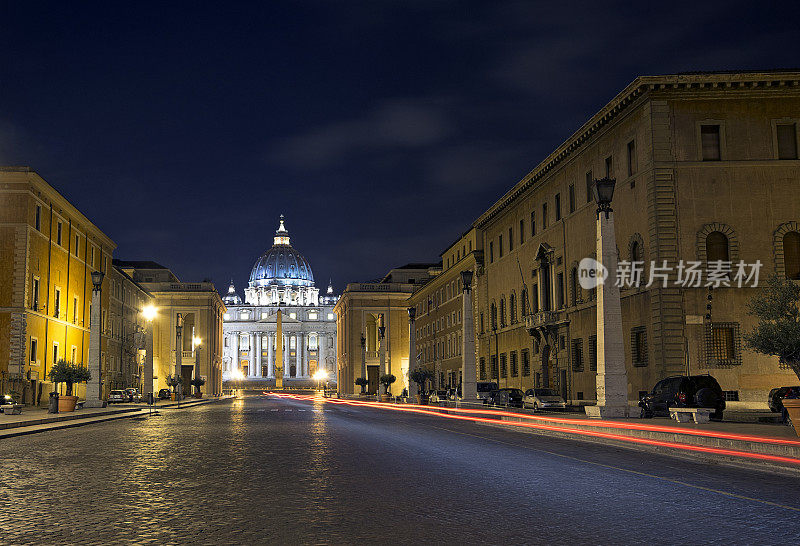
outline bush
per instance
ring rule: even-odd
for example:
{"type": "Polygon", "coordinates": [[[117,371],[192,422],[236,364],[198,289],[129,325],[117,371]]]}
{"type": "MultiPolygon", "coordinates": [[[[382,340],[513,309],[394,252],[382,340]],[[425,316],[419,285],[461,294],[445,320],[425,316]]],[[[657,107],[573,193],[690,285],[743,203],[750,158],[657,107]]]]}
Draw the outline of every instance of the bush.
{"type": "Polygon", "coordinates": [[[421,394],[425,392],[425,388],[427,381],[432,380],[433,376],[432,372],[424,368],[417,368],[410,373],[410,380],[417,384],[418,388],[418,392],[421,394]]]}
{"type": "Polygon", "coordinates": [[[49,379],[54,383],[66,383],[67,388],[66,396],[72,396],[73,390],[73,384],[86,382],[91,379],[91,374],[87,367],[80,364],[74,364],[62,358],[52,367],[48,375],[49,379]]]}
{"type": "Polygon", "coordinates": [[[365,389],[368,384],[368,379],[363,377],[360,377],[355,380],[355,384],[361,387],[361,392],[364,393],[365,389]]]}
{"type": "Polygon", "coordinates": [[[396,377],[392,374],[385,374],[380,377],[380,383],[384,385],[386,394],[390,394],[390,386],[396,381],[396,377]]]}

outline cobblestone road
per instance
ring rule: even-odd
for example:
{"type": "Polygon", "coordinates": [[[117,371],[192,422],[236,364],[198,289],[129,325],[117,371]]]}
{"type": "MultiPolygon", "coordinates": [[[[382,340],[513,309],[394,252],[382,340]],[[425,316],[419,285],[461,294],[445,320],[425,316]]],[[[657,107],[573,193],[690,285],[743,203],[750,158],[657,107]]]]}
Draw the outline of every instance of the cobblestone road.
{"type": "Polygon", "coordinates": [[[557,544],[592,543],[707,544],[800,543],[800,480],[755,471],[708,465],[636,451],[536,436],[433,417],[401,415],[392,412],[255,396],[181,411],[164,410],[160,416],[139,420],[125,420],[1,440],[0,544],[176,543],[236,544],[447,543],[557,544]]]}

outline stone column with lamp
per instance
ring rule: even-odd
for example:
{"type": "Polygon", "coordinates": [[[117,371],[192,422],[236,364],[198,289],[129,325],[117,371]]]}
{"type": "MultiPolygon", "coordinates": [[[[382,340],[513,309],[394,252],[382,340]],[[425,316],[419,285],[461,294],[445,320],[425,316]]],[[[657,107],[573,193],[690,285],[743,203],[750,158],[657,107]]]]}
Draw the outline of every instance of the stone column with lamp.
{"type": "MultiPolygon", "coordinates": [[[[181,377],[182,357],[183,343],[182,339],[183,321],[183,317],[182,313],[177,313],[176,318],[176,339],[175,352],[176,358],[175,362],[174,376],[176,379],[181,377]]],[[[175,387],[176,400],[180,400],[183,392],[182,384],[178,383],[175,387]]]]}
{"type": "Polygon", "coordinates": [[[283,340],[282,317],[282,311],[278,308],[276,323],[277,330],[276,337],[276,345],[274,366],[275,384],[276,388],[279,389],[283,388],[283,340]]]}
{"type": "Polygon", "coordinates": [[[611,206],[615,183],[614,179],[604,178],[594,181],[592,186],[595,199],[597,203],[597,259],[595,278],[597,285],[597,373],[596,379],[597,405],[584,407],[588,416],[594,418],[608,418],[627,417],[629,413],[628,402],[628,386],[624,355],[624,346],[621,313],[620,291],[616,284],[617,254],[614,226],[614,218],[611,206]]]}
{"type": "Polygon", "coordinates": [[[366,368],[366,336],[362,333],[360,341],[361,341],[361,373],[360,377],[365,378],[367,377],[366,368]]]}
{"type": "Polygon", "coordinates": [[[275,336],[272,334],[268,334],[268,354],[267,359],[268,373],[268,377],[274,377],[274,371],[273,367],[274,357],[274,350],[275,336]]]}
{"type": "Polygon", "coordinates": [[[411,381],[410,376],[413,370],[419,366],[416,350],[416,334],[415,325],[416,307],[409,307],[407,310],[409,318],[409,364],[405,380],[408,386],[408,391],[409,397],[413,399],[419,394],[417,384],[411,381]]]}
{"type": "Polygon", "coordinates": [[[262,376],[262,367],[261,363],[262,359],[262,332],[257,332],[254,333],[255,339],[255,354],[254,371],[252,375],[257,378],[262,376]]]}
{"type": "Polygon", "coordinates": [[[101,329],[102,311],[101,292],[104,275],[103,271],[95,271],[90,274],[93,283],[90,322],[90,334],[88,360],[88,366],[91,376],[86,387],[86,400],[83,407],[105,407],[106,403],[101,398],[101,329]]]}
{"type": "Polygon", "coordinates": [[[378,327],[379,347],[379,366],[377,394],[380,394],[380,377],[387,373],[386,368],[386,345],[385,341],[386,333],[386,327],[384,324],[384,315],[380,314],[380,326],[378,327]]]}
{"type": "Polygon", "coordinates": [[[471,292],[472,286],[473,270],[461,271],[462,289],[462,388],[462,400],[471,401],[477,401],[477,375],[475,349],[475,340],[474,319],[472,309],[472,297],[471,292]]]}
{"type": "Polygon", "coordinates": [[[153,383],[154,379],[153,356],[153,349],[154,345],[153,338],[153,321],[156,316],[156,310],[154,306],[148,305],[142,310],[142,314],[145,320],[144,343],[145,354],[143,376],[143,391],[141,394],[144,396],[151,392],[155,393],[153,383]]]}

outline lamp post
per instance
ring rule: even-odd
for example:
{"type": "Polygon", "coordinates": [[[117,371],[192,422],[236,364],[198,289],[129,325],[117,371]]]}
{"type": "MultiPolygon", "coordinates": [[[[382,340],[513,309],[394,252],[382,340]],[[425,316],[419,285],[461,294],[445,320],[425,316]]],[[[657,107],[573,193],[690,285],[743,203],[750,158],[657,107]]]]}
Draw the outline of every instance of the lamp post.
{"type": "Polygon", "coordinates": [[[153,332],[152,323],[157,315],[157,309],[152,305],[146,305],[141,312],[146,322],[144,333],[145,337],[144,342],[146,354],[145,353],[144,374],[144,382],[142,396],[154,391],[153,390],[153,332]]]}
{"type": "MultiPolygon", "coordinates": [[[[366,338],[363,332],[360,337],[361,347],[361,377],[365,379],[367,375],[366,372],[366,338]]],[[[362,389],[361,393],[364,393],[366,390],[366,385],[361,385],[362,389]]]]}
{"type": "Polygon", "coordinates": [[[102,313],[101,292],[104,275],[103,271],[92,271],[91,276],[93,287],[90,320],[90,332],[88,365],[91,376],[86,388],[86,401],[83,407],[105,407],[105,403],[101,397],[101,326],[102,313]]]}
{"type": "Polygon", "coordinates": [[[477,401],[477,376],[475,350],[475,342],[474,319],[472,311],[472,296],[471,292],[473,275],[473,271],[469,270],[460,271],[462,284],[462,370],[461,393],[462,401],[477,401]]]}
{"type": "Polygon", "coordinates": [[[378,397],[378,401],[380,398],[380,377],[387,373],[386,368],[386,361],[385,338],[386,329],[384,321],[385,319],[383,313],[380,316],[380,325],[378,328],[379,339],[380,363],[378,378],[378,385],[376,388],[376,394],[378,397]]]}
{"type": "MultiPolygon", "coordinates": [[[[177,313],[176,318],[176,363],[174,373],[176,380],[180,377],[182,377],[181,373],[182,363],[182,341],[183,319],[182,313],[177,313]]],[[[175,393],[176,401],[180,402],[182,395],[182,383],[177,383],[175,386],[175,393]]]]}
{"type": "Polygon", "coordinates": [[[410,374],[412,370],[412,363],[413,361],[415,370],[418,366],[416,347],[416,332],[415,327],[416,307],[407,307],[409,319],[409,362],[405,380],[408,387],[408,395],[410,399],[414,399],[419,394],[417,385],[410,380],[410,374]]]}
{"type": "Polygon", "coordinates": [[[604,275],[596,274],[597,286],[597,323],[598,357],[596,383],[597,405],[585,407],[588,417],[599,418],[628,417],[628,385],[625,365],[621,315],[620,292],[616,282],[617,257],[613,211],[611,206],[616,180],[609,177],[593,181],[592,189],[597,206],[597,269],[599,274],[605,267],[608,283],[603,282],[604,275]]]}

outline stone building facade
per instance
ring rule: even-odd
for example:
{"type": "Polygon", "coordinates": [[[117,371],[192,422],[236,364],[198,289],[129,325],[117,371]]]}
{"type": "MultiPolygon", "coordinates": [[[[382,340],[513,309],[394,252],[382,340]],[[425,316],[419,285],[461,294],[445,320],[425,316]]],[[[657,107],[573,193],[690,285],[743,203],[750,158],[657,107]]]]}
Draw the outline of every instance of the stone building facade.
{"type": "Polygon", "coordinates": [[[736,262],[761,263],[761,279],[773,273],[794,278],[800,277],[800,196],[794,189],[800,179],[797,144],[800,113],[800,73],[700,74],[638,78],[477,219],[473,226],[484,234],[485,267],[479,276],[479,312],[490,318],[482,330],[478,321],[479,378],[496,376],[503,387],[551,386],[572,402],[591,401],[595,398],[596,342],[596,304],[594,291],[582,289],[578,280],[580,260],[595,253],[595,204],[588,190],[591,180],[607,176],[617,180],[613,203],[620,261],[644,263],[642,282],[623,287],[621,297],[630,404],[662,378],[672,375],[710,373],[720,382],[730,405],[764,405],[769,388],[797,381],[776,359],[758,355],[744,348],[741,334],[754,326],[745,308],[755,289],[735,286],[736,262]],[[733,262],[733,269],[719,287],[679,285],[678,273],[681,262],[698,262],[705,272],[718,261],[733,262]],[[667,281],[648,286],[649,276],[669,270],[667,281]],[[511,364],[530,358],[531,368],[511,364]]]}
{"type": "Polygon", "coordinates": [[[248,381],[268,386],[274,383],[277,340],[277,309],[282,311],[284,385],[311,385],[316,372],[322,370],[333,380],[336,369],[336,324],[333,309],[337,299],[330,284],[322,296],[314,282],[313,272],[307,260],[291,246],[289,234],[282,215],[272,245],[254,264],[243,302],[232,283],[224,299],[227,310],[224,316],[224,341],[223,372],[225,380],[248,381]]]}
{"type": "MultiPolygon", "coordinates": [[[[3,393],[14,392],[26,404],[46,404],[53,387],[47,377],[54,363],[61,358],[77,363],[88,363],[89,323],[92,290],[91,271],[100,270],[107,274],[102,284],[102,335],[101,344],[103,377],[107,376],[110,366],[108,347],[110,337],[109,308],[110,304],[109,283],[112,254],[116,246],[112,240],[35,172],[27,167],[0,167],[0,270],[0,389],[3,393]]],[[[84,397],[85,385],[76,385],[78,396],[84,397]]]]}
{"type": "Polygon", "coordinates": [[[337,373],[339,392],[350,395],[361,391],[355,384],[355,379],[365,377],[370,381],[366,391],[373,394],[378,393],[380,376],[388,372],[396,377],[396,381],[392,386],[392,393],[399,394],[409,387],[408,381],[409,365],[409,298],[416,288],[441,272],[440,264],[409,264],[392,270],[378,282],[349,283],[334,309],[338,334],[337,355],[338,364],[337,373]]]}

